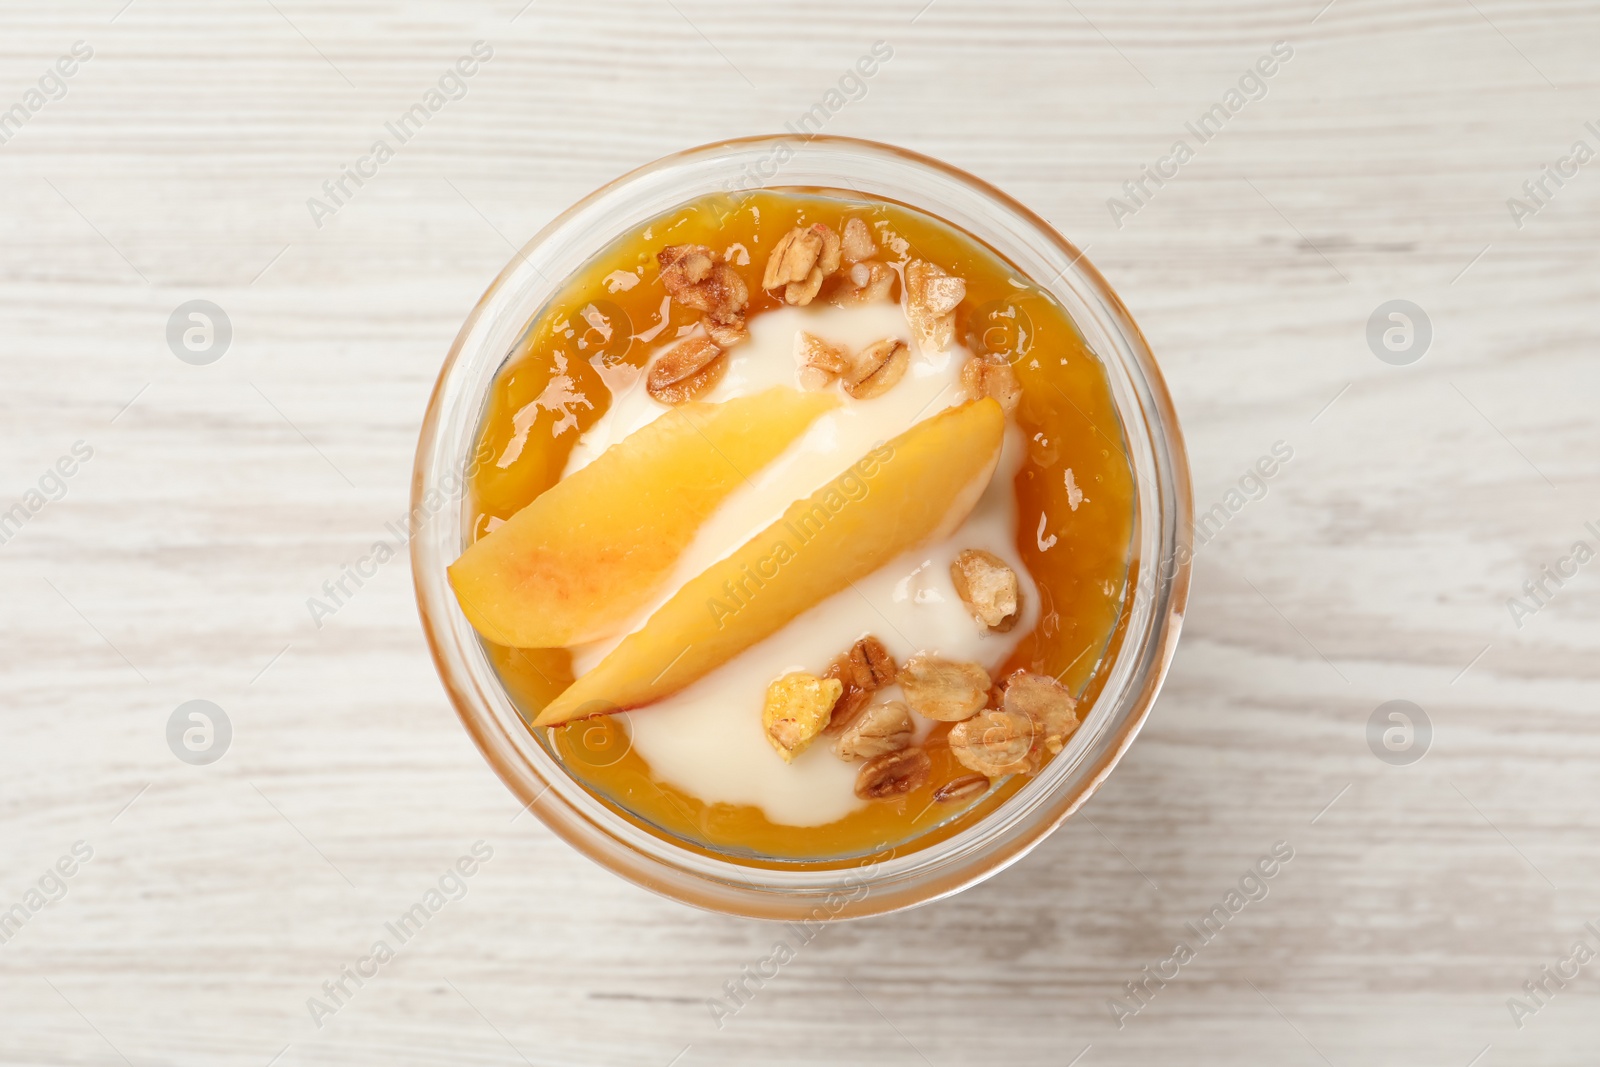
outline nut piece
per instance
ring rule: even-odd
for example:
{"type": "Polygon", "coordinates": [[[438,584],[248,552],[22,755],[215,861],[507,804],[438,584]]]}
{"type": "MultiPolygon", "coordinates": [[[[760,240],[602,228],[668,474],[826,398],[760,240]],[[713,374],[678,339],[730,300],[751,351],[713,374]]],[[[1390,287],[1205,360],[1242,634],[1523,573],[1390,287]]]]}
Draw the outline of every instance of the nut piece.
{"type": "Polygon", "coordinates": [[[823,677],[839,679],[843,685],[843,693],[835,707],[832,720],[827,728],[829,732],[837,732],[847,727],[866,704],[873,692],[896,681],[898,670],[888,651],[875,636],[868,635],[855,643],[849,651],[835,660],[823,677]]]}
{"type": "Polygon", "coordinates": [[[847,661],[852,672],[849,682],[859,688],[875,691],[895,682],[898,674],[898,669],[892,657],[878,638],[868,635],[855,643],[847,655],[847,661]]]}
{"type": "Polygon", "coordinates": [[[835,679],[820,678],[803,672],[795,672],[783,676],[769,685],[762,714],[762,723],[768,740],[787,764],[804,751],[827,723],[834,705],[842,692],[842,683],[835,679]]]}
{"type": "Polygon", "coordinates": [[[881,301],[889,299],[896,276],[891,267],[876,261],[866,261],[853,264],[841,277],[841,283],[834,291],[831,301],[840,306],[852,306],[881,301]]]}
{"type": "Polygon", "coordinates": [[[715,252],[703,245],[680,245],[665,247],[657,256],[662,281],[670,296],[683,306],[701,311],[707,320],[708,330],[719,344],[730,345],[745,337],[744,312],[748,302],[748,289],[742,278],[715,252]]]}
{"type": "Polygon", "coordinates": [[[1042,748],[1051,755],[1059,753],[1079,724],[1076,711],[1077,702],[1060,682],[1049,676],[1018,670],[1006,680],[1003,706],[1007,711],[1026,715],[1037,724],[1042,748]]]}
{"type": "Polygon", "coordinates": [[[869,259],[876,253],[876,247],[867,224],[861,218],[851,218],[844,223],[841,246],[843,263],[854,264],[869,259]]]}
{"type": "Polygon", "coordinates": [[[989,397],[997,400],[1006,414],[1015,411],[1021,399],[1021,387],[1011,366],[1003,357],[990,354],[971,358],[962,368],[961,381],[968,396],[974,400],[989,397]]]}
{"type": "Polygon", "coordinates": [[[933,794],[933,801],[941,803],[961,802],[973,798],[988,790],[990,783],[989,777],[981,774],[971,774],[954,779],[937,788],[933,794]]]}
{"type": "Polygon", "coordinates": [[[996,776],[1033,770],[1030,754],[1037,733],[1033,720],[1026,714],[1006,709],[990,709],[951,728],[948,737],[949,746],[956,760],[969,769],[988,776],[996,776]]]}
{"type": "Polygon", "coordinates": [[[838,270],[841,258],[841,241],[839,235],[821,222],[808,227],[795,227],[779,239],[769,257],[763,276],[762,287],[769,290],[784,286],[784,299],[791,305],[807,305],[817,295],[823,280],[838,270]]]}
{"type": "Polygon", "coordinates": [[[875,343],[857,354],[844,378],[844,389],[854,399],[868,399],[885,393],[903,377],[909,365],[909,347],[899,339],[886,339],[875,343]]]}
{"type": "MultiPolygon", "coordinates": [[[[830,734],[838,734],[849,727],[868,704],[873,694],[869,691],[856,688],[848,683],[841,681],[843,687],[842,694],[834,706],[830,720],[823,730],[830,734]]],[[[825,673],[824,678],[838,680],[837,663],[825,673]]]]}
{"type": "Polygon", "coordinates": [[[955,309],[965,297],[966,287],[962,279],[950,275],[939,266],[922,260],[912,260],[905,268],[907,303],[907,316],[918,335],[923,352],[943,351],[951,345],[954,337],[955,309]]]}
{"type": "Polygon", "coordinates": [[[1003,633],[1012,630],[1019,616],[1020,593],[1017,575],[1003,560],[991,553],[980,549],[969,549],[961,551],[949,569],[956,592],[979,626],[989,631],[1003,633]]]}
{"type": "Polygon", "coordinates": [[[931,771],[931,760],[921,748],[909,748],[873,758],[863,765],[857,777],[855,792],[860,799],[881,799],[911,792],[925,783],[931,771]]]}
{"type": "Polygon", "coordinates": [[[824,389],[849,369],[851,362],[848,352],[843,348],[805,331],[796,334],[795,347],[795,359],[800,368],[798,376],[802,387],[808,389],[824,389]]]}
{"type": "Polygon", "coordinates": [[[847,761],[868,760],[907,748],[913,736],[913,724],[909,710],[903,702],[890,701],[869,706],[855,718],[834,742],[833,749],[836,755],[847,761]]]}
{"type": "Polygon", "coordinates": [[[677,405],[693,399],[710,390],[726,372],[727,361],[720,348],[710,340],[696,337],[684,341],[659,356],[651,367],[647,380],[647,390],[650,396],[663,403],[677,405]]]}
{"type": "Polygon", "coordinates": [[[899,674],[899,683],[912,710],[928,718],[940,721],[957,722],[970,718],[987,704],[990,685],[989,674],[979,664],[950,661],[925,653],[918,653],[909,659],[899,674]]]}

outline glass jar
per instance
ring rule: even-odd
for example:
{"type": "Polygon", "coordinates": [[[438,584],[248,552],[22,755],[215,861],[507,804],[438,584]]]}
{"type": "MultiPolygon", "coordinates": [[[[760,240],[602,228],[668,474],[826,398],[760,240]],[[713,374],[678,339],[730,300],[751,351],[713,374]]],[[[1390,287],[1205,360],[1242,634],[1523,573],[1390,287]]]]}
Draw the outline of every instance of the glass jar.
{"type": "Polygon", "coordinates": [[[1192,503],[1186,454],[1170,397],[1148,345],[1119,299],[1086,258],[1039,217],[992,186],[941,162],[891,146],[843,137],[754,137],[703,146],[650,163],[595,191],[547,225],[504,269],[468,316],[442,369],[421,430],[413,478],[411,556],[422,622],[441,678],[465,726],[494,770],[528,809],[578,850],[641,886],[709,910],[770,919],[831,920],[891,912],[955,893],[1016,862],[1085,802],[1131,744],[1157,695],[1175,647],[1188,594],[1192,545],[1192,503]],[[943,219],[991,247],[1061,303],[1106,372],[1137,487],[1128,595],[1098,676],[1099,689],[1085,720],[1063,751],[1018,790],[959,830],[919,847],[916,841],[860,861],[795,865],[733,859],[653,831],[579,783],[530,730],[494,671],[479,638],[458,607],[445,574],[472,534],[463,483],[495,378],[535,315],[599,250],[664,212],[707,194],[765,187],[832,189],[895,201],[943,219]]]}

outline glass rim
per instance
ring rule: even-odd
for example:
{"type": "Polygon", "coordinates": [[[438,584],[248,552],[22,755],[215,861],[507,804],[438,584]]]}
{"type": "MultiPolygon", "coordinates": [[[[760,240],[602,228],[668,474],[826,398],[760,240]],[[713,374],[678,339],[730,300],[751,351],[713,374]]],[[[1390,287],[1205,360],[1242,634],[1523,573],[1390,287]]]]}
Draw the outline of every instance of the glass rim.
{"type": "Polygon", "coordinates": [[[412,481],[411,563],[421,619],[435,665],[461,721],[497,775],[542,822],[576,849],[637,885],[711,911],[772,919],[844,919],[896,911],[946,896],[997,873],[1033,849],[1092,795],[1130,746],[1155,701],[1174,651],[1187,603],[1192,553],[1192,495],[1185,447],[1170,395],[1148,344],[1120,299],[1085,255],[1039,216],[985,181],[933,158],[891,145],[845,137],[767,135],[715,142],[662,157],[607,183],[557,216],[516,253],[470,311],[442,367],[421,428],[412,481]],[[489,387],[529,321],[562,289],[575,269],[635,224],[708,193],[818,187],[896,201],[946,221],[988,245],[1063,306],[1108,376],[1135,481],[1136,518],[1128,594],[1107,652],[1114,660],[1082,726],[1038,776],[957,831],[928,845],[884,849],[863,864],[810,864],[804,870],[735,860],[651,833],[591,792],[544,749],[516,709],[450,591],[445,570],[465,544],[464,468],[473,449],[489,387]],[[1052,269],[1048,283],[1030,265],[1052,269]]]}

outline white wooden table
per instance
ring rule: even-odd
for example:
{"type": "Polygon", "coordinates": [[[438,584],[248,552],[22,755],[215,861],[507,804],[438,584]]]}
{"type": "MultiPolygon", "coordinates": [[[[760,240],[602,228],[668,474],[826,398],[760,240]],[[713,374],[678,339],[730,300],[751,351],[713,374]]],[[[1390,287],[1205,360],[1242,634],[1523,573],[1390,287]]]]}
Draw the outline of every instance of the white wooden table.
{"type": "Polygon", "coordinates": [[[1589,1065],[1600,1037],[1600,959],[1516,1023],[1507,1001],[1600,925],[1600,561],[1579,568],[1519,629],[1506,602],[1599,525],[1600,161],[1582,168],[1518,229],[1505,202],[1582,140],[1600,150],[1599,8],[1577,0],[1264,0],[743,4],[708,0],[408,2],[34,0],[0,12],[0,108],[27,112],[0,149],[0,508],[27,512],[0,549],[0,910],[22,902],[77,841],[93,855],[0,948],[0,1062],[8,1064],[1083,1064],[1589,1065]],[[1200,509],[1216,504],[1280,440],[1294,456],[1200,553],[1188,625],[1162,701],[1123,766],[1086,809],[1022,864],[950,902],[823,932],[719,1030],[705,1003],[772,949],[773,927],[695,912],[620,882],[523,817],[457,725],[424,650],[403,555],[317,628],[305,604],[404,515],[415,432],[437,369],[461,319],[516,245],[593,186],[673,149],[795,122],[879,39],[894,55],[824,129],[901,143],[971,169],[1029,203],[1082,245],[1120,291],[1162,358],[1185,425],[1200,509]],[[1295,858],[1119,1030],[1108,1006],[1280,840],[1295,858]],[[307,205],[480,39],[494,57],[319,228],[307,205]],[[317,1027],[307,1007],[480,839],[494,851],[465,888],[317,1027]],[[167,720],[192,698],[222,706],[234,733],[221,761],[192,767],[168,749],[167,720]],[[165,340],[169,315],[195,298],[216,303],[232,323],[230,347],[208,366],[179,361],[165,340]],[[1434,336],[1421,361],[1391,366],[1368,348],[1367,318],[1393,298],[1421,306],[1434,336]],[[1387,700],[1413,701],[1433,726],[1426,759],[1399,766],[1373,754],[1367,721],[1387,700]],[[1281,39],[1294,53],[1204,145],[1185,131],[1281,39]],[[1106,203],[1187,135],[1195,154],[1118,228],[1106,203]],[[27,94],[78,40],[92,49],[55,101],[27,94]],[[93,455],[59,482],[45,474],[81,440],[93,455]]]}

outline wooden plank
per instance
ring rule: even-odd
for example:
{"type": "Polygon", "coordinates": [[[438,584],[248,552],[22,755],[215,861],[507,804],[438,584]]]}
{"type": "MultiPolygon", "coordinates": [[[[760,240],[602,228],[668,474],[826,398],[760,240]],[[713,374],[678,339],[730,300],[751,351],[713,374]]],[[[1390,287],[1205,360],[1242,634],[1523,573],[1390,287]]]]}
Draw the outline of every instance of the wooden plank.
{"type": "Polygon", "coordinates": [[[54,500],[1,548],[0,908],[20,899],[77,840],[94,849],[65,892],[0,948],[0,1063],[1084,1063],[1576,1064],[1592,1060],[1595,963],[1517,1028],[1506,1002],[1596,923],[1600,570],[1585,568],[1519,630],[1505,602],[1600,520],[1595,360],[1600,177],[1586,167],[1519,229],[1505,203],[1600,122],[1592,50],[1600,15],[1579,0],[1191,4],[949,0],[753,7],[726,0],[427,4],[98,2],[9,8],[0,19],[0,111],[10,107],[79,39],[95,54],[0,150],[1,506],[18,498],[79,440],[94,450],[54,500]],[[826,131],[895,141],[975,170],[1048,216],[1108,274],[1160,353],[1189,438],[1200,510],[1210,509],[1279,440],[1295,455],[1200,553],[1188,626],[1164,697],[1137,746],[1088,808],[1022,864],[955,899],[881,920],[826,929],[719,1029],[705,1003],[771,951],[773,927],[691,912],[612,878],[517,811],[456,724],[424,651],[405,562],[390,563],[319,630],[304,603],[404,513],[415,433],[440,361],[467,310],[516,245],[588,189],[658,155],[719,137],[778,129],[810,107],[876,39],[895,55],[826,131]],[[477,39],[495,58],[373,181],[319,229],[305,204],[477,39]],[[306,1005],[480,838],[495,850],[467,888],[319,1028],[306,1005]],[[1119,229],[1106,205],[1280,39],[1295,49],[1265,89],[1119,229]],[[1280,840],[1295,859],[1120,1030],[1107,1007],[1280,840]],[[226,758],[206,768],[175,761],[163,733],[175,706],[198,697],[223,706],[236,734],[226,758]],[[229,353],[210,367],[179,363],[164,345],[167,316],[195,297],[222,305],[235,331],[229,353]],[[1368,316],[1394,297],[1421,304],[1435,328],[1432,349],[1412,367],[1380,363],[1363,339],[1368,316]],[[1392,698],[1423,706],[1436,732],[1424,761],[1391,767],[1367,748],[1367,719],[1392,698]]]}

